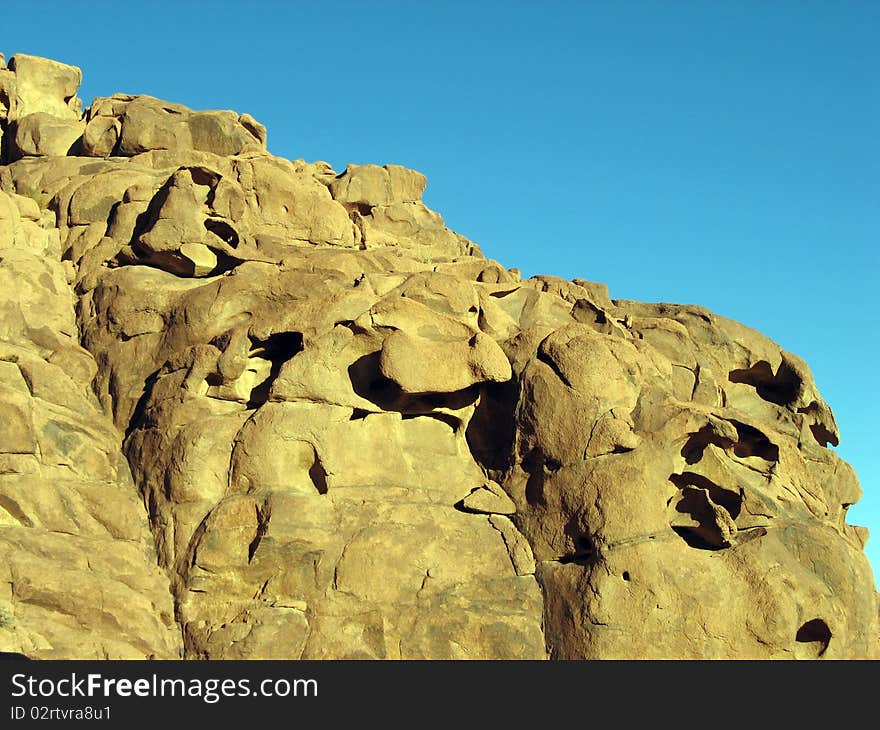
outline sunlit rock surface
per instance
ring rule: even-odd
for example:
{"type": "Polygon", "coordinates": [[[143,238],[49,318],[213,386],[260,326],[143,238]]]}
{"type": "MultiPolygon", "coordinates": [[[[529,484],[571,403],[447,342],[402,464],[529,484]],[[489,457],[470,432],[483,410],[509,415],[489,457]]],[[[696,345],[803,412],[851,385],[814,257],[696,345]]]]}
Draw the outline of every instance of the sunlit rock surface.
{"type": "Polygon", "coordinates": [[[871,570],[863,552],[866,530],[846,524],[846,511],[861,495],[856,475],[832,450],[839,432],[804,363],[757,332],[698,307],[611,300],[600,283],[520,275],[487,258],[422,203],[425,176],[399,166],[351,165],[339,174],[326,163],[283,160],[266,152],[266,129],[247,113],[193,110],[146,96],[100,97],[82,112],[79,68],[19,54],[0,73],[0,423],[0,650],[40,658],[817,658],[877,657],[877,602],[871,570]]]}

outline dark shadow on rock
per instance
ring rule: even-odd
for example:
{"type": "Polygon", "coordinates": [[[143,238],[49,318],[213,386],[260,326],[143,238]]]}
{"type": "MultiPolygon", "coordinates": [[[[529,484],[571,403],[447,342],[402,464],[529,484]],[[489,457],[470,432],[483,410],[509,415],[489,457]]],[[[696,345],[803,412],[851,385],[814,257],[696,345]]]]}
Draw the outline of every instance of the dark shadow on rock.
{"type": "Polygon", "coordinates": [[[376,405],[378,410],[398,412],[402,414],[441,416],[435,412],[439,408],[458,410],[474,403],[479,392],[476,386],[448,393],[406,393],[395,383],[382,375],[379,366],[381,353],[377,351],[363,356],[349,366],[348,372],[354,393],[376,405]]]}
{"type": "Polygon", "coordinates": [[[288,361],[303,350],[303,337],[301,332],[277,332],[262,340],[250,336],[252,351],[259,351],[260,357],[271,361],[270,373],[266,380],[252,390],[247,404],[247,408],[255,408],[268,400],[271,388],[277,378],[284,363],[288,361]]]}
{"type": "Polygon", "coordinates": [[[778,405],[785,406],[792,404],[796,399],[802,384],[802,379],[784,359],[774,375],[769,362],[761,360],[749,368],[730,371],[728,378],[732,383],[743,383],[754,387],[761,398],[767,401],[778,405]]]}
{"type": "Polygon", "coordinates": [[[479,401],[465,433],[469,449],[477,462],[486,470],[504,470],[510,465],[510,461],[515,430],[515,411],[518,401],[519,385],[513,380],[503,383],[489,383],[481,385],[479,401]]]}

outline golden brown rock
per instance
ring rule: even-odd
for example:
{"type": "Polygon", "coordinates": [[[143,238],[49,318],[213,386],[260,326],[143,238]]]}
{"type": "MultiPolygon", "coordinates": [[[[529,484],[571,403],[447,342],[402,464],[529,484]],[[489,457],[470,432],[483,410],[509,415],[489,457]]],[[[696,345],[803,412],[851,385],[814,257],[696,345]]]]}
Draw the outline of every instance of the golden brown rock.
{"type": "Polygon", "coordinates": [[[265,152],[266,129],[246,113],[195,111],[146,96],[96,98],[81,120],[75,102],[77,69],[26,57],[0,72],[0,124],[5,165],[0,168],[0,538],[8,558],[0,605],[13,619],[0,625],[0,649],[38,657],[345,658],[721,658],[878,657],[878,604],[861,529],[845,524],[846,510],[861,494],[854,471],[826,447],[840,436],[805,364],[756,332],[697,307],[615,301],[599,283],[520,275],[489,260],[421,203],[425,176],[395,165],[351,165],[339,176],[326,163],[282,160],[265,152]]]}
{"type": "Polygon", "coordinates": [[[60,156],[67,155],[82,136],[84,124],[78,120],[62,119],[43,112],[36,112],[20,118],[15,125],[15,134],[12,144],[11,155],[16,158],[27,156],[60,156]]]}

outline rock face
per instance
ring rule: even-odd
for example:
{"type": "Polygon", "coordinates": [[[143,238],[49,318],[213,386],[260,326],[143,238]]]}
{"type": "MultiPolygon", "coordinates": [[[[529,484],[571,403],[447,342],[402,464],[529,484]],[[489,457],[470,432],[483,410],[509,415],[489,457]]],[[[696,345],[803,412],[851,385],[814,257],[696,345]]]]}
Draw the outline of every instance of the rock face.
{"type": "Polygon", "coordinates": [[[192,110],[145,96],[100,97],[81,114],[78,68],[19,55],[0,74],[0,310],[0,540],[6,557],[0,589],[0,649],[34,657],[347,658],[713,658],[878,657],[878,607],[871,570],[862,550],[867,531],[845,524],[846,510],[861,494],[855,473],[827,447],[838,443],[837,426],[803,362],[753,330],[697,307],[611,300],[602,285],[540,276],[527,280],[487,258],[421,202],[425,176],[398,166],[352,165],[338,175],[327,163],[283,160],[266,152],[266,129],[246,113],[192,110]]]}

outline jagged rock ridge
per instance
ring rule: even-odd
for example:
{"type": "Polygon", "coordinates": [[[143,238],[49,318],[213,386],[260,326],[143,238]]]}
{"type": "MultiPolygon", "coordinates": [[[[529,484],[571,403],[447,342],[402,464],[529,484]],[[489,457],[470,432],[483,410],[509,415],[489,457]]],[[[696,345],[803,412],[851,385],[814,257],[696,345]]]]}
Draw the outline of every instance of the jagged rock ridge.
{"type": "Polygon", "coordinates": [[[266,129],[247,114],[195,110],[142,95],[99,98],[81,113],[79,68],[19,54],[0,70],[0,277],[2,281],[0,340],[0,541],[7,556],[0,588],[0,649],[34,657],[365,658],[877,657],[877,598],[863,547],[867,531],[845,524],[846,509],[860,497],[857,476],[830,449],[838,429],[804,362],[753,330],[697,307],[611,300],[602,284],[520,275],[487,258],[421,202],[425,176],[399,166],[351,165],[338,175],[328,164],[284,160],[266,152],[266,129]]]}

